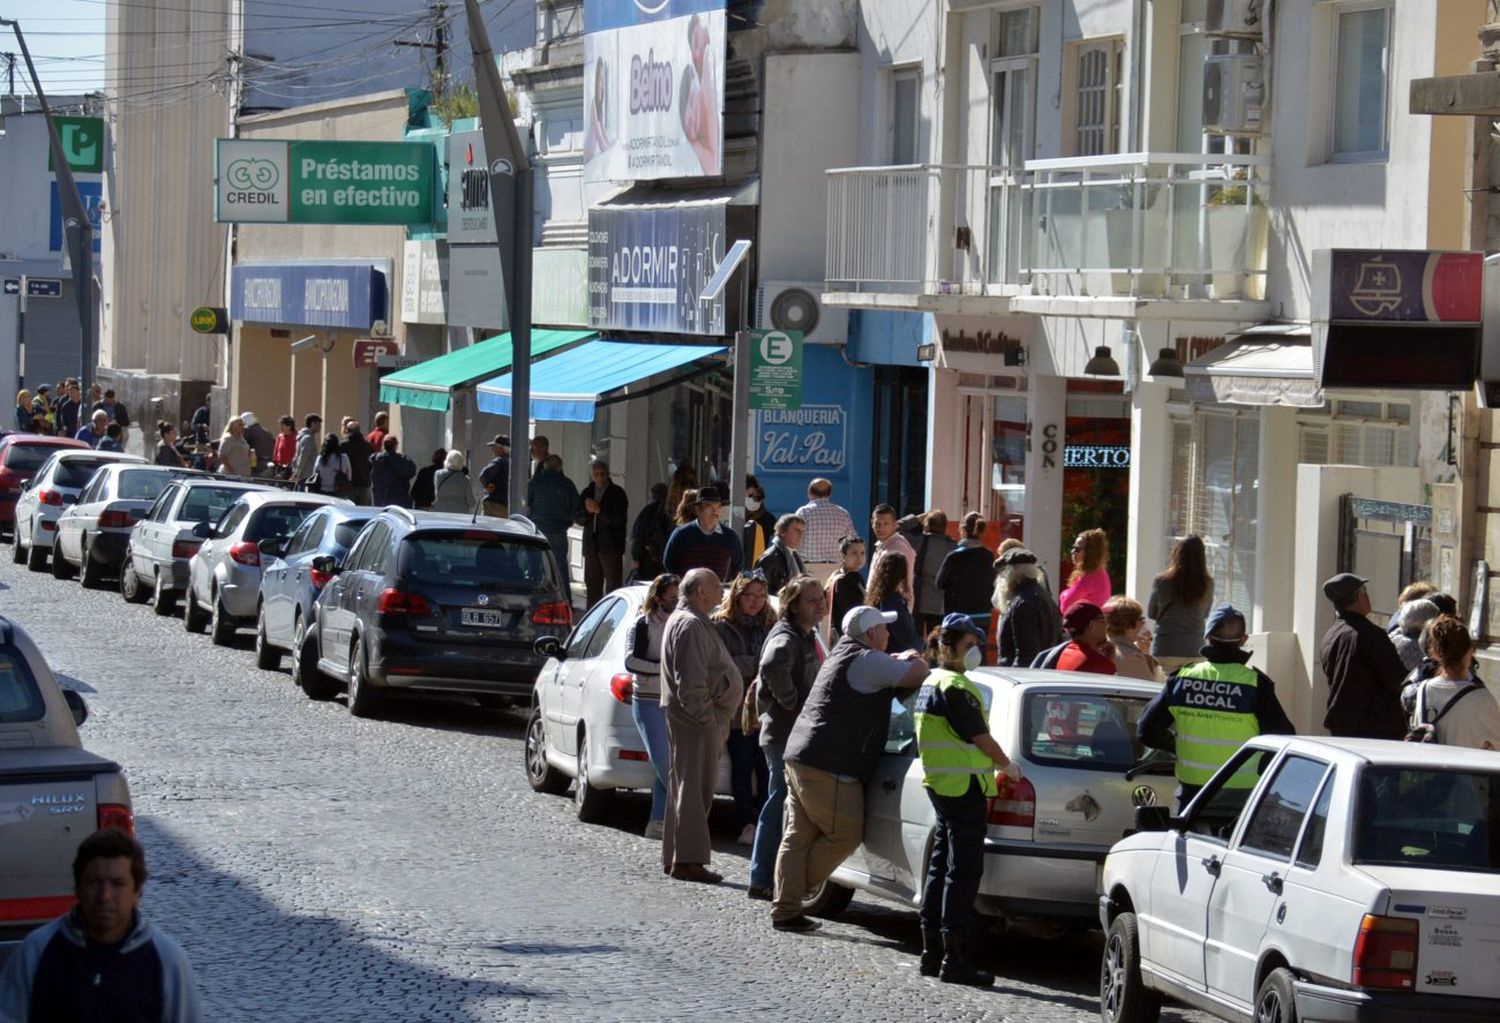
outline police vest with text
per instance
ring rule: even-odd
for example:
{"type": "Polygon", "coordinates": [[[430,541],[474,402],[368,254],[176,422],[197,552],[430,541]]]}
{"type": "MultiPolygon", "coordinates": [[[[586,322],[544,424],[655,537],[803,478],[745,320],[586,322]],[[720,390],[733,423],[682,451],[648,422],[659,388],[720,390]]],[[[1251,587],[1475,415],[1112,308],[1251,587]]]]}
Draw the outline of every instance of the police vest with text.
{"type": "MultiPolygon", "coordinates": [[[[1176,731],[1176,778],[1181,784],[1204,786],[1218,770],[1248,740],[1260,734],[1258,715],[1258,672],[1244,664],[1199,662],[1183,667],[1177,672],[1178,684],[1168,701],[1176,731]]],[[[1227,788],[1251,788],[1259,778],[1254,770],[1248,767],[1234,774],[1226,783],[1227,788]]]]}
{"type": "Polygon", "coordinates": [[[934,696],[960,690],[974,697],[983,709],[987,721],[990,708],[989,694],[960,673],[941,669],[933,672],[918,692],[914,705],[915,732],[924,773],[924,785],[943,797],[959,797],[968,791],[972,779],[978,779],[984,796],[993,798],[997,793],[994,764],[989,756],[955,732],[946,717],[930,711],[934,696]]]}

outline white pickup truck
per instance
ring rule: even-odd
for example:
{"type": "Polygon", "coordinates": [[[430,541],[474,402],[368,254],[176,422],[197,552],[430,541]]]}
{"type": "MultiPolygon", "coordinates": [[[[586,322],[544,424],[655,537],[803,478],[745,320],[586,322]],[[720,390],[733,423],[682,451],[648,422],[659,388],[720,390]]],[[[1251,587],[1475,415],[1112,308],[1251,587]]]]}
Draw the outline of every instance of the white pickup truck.
{"type": "Polygon", "coordinates": [[[129,788],[120,765],[83,750],[77,728],[87,716],[87,708],[79,694],[62,689],[31,638],[13,621],[0,614],[0,961],[28,931],[65,913],[74,903],[71,867],[77,846],[98,828],[115,827],[133,833],[134,825],[129,788]]]}

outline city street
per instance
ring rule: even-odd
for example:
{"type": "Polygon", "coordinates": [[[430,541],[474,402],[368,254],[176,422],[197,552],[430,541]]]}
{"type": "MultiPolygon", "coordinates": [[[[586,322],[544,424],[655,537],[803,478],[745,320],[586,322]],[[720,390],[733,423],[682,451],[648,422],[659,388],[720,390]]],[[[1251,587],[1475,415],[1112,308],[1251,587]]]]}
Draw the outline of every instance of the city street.
{"type": "MultiPolygon", "coordinates": [[[[798,1019],[1071,1021],[1096,1019],[1097,936],[1045,941],[1018,935],[992,942],[987,959],[1001,976],[994,991],[980,992],[922,980],[916,972],[916,918],[858,898],[843,918],[810,937],[772,933],[764,904],[745,899],[746,855],[732,843],[732,814],[717,821],[722,888],[667,881],[659,870],[658,845],[639,836],[646,802],[623,799],[610,826],[585,826],[574,819],[570,800],[532,793],[522,772],[522,714],[479,710],[458,702],[397,705],[394,720],[353,720],[341,703],[312,704],[281,674],[256,671],[247,634],[237,650],[223,650],[109,591],[89,591],[6,562],[0,568],[0,606],[31,632],[64,684],[85,693],[92,713],[82,732],[86,746],[126,765],[152,876],[143,906],[183,943],[195,965],[210,1020],[504,1020],[798,1019]]],[[[1168,1010],[1165,1020],[1204,1018],[1168,1010]]]]}

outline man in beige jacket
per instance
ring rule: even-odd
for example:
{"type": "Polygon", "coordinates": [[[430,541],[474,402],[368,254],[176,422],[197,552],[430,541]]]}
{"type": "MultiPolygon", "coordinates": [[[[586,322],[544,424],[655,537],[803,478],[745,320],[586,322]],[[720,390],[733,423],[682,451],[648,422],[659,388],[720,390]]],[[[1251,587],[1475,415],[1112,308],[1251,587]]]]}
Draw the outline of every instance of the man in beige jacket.
{"type": "Polygon", "coordinates": [[[662,853],[664,871],[675,879],[713,884],[723,881],[721,875],[706,869],[712,855],[708,819],[714,797],[720,757],[744,693],[740,674],[708,616],[722,601],[723,586],[716,574],[707,569],[693,569],[682,580],[680,605],[668,620],[662,637],[661,704],[665,713],[671,757],[662,853]]]}

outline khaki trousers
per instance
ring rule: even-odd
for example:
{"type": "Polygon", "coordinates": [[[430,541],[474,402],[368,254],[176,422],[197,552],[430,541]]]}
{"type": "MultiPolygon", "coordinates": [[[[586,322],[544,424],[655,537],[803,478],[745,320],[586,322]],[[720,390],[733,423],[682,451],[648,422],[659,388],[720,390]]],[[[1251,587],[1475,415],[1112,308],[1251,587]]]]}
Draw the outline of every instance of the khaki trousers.
{"type": "Polygon", "coordinates": [[[484,515],[493,517],[502,518],[508,517],[508,504],[487,498],[483,501],[482,510],[484,515]]]}
{"type": "Polygon", "coordinates": [[[787,791],[785,828],[775,867],[775,896],[772,909],[772,920],[785,920],[801,915],[804,895],[824,882],[840,864],[852,854],[862,841],[865,807],[863,782],[843,781],[833,774],[789,760],[785,764],[787,791]]]}
{"type": "Polygon", "coordinates": [[[711,839],[708,820],[714,798],[721,750],[728,732],[716,723],[705,726],[689,720],[669,705],[665,713],[670,754],[670,765],[662,847],[663,872],[669,872],[675,865],[694,864],[707,865],[711,858],[711,839]]]}

